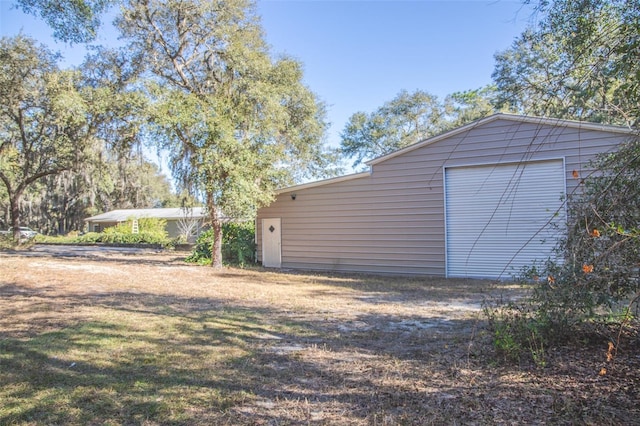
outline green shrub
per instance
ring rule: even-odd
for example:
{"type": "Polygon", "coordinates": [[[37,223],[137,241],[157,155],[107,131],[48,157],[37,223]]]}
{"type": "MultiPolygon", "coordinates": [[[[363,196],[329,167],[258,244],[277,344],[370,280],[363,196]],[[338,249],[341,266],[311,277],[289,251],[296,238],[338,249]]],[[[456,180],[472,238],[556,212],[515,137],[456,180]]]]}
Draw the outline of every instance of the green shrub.
{"type": "Polygon", "coordinates": [[[580,183],[580,190],[566,199],[568,216],[566,234],[557,247],[562,262],[549,261],[526,269],[518,280],[533,284],[532,294],[518,305],[505,305],[485,311],[493,328],[496,349],[503,347],[521,354],[528,347],[536,364],[544,364],[544,348],[558,344],[565,344],[572,339],[594,335],[607,338],[610,345],[617,346],[625,328],[635,335],[640,329],[637,313],[640,308],[640,214],[640,139],[636,138],[621,146],[617,152],[599,156],[590,167],[598,172],[585,177],[580,183]]]}
{"type": "Polygon", "coordinates": [[[164,246],[168,246],[172,243],[168,236],[166,229],[166,221],[162,219],[150,218],[143,218],[138,220],[138,233],[133,233],[133,224],[132,220],[121,223],[113,227],[106,228],[102,233],[91,232],[78,237],[76,241],[84,243],[100,243],[123,244],[155,244],[164,246]]]}
{"type": "Polygon", "coordinates": [[[243,223],[228,223],[223,226],[223,243],[222,247],[223,261],[230,264],[243,265],[255,262],[255,252],[256,248],[255,241],[255,229],[254,222],[247,222],[243,223]]]}
{"type": "Polygon", "coordinates": [[[197,239],[194,247],[191,253],[184,261],[191,263],[196,263],[205,264],[210,263],[211,259],[211,247],[213,240],[213,232],[210,228],[200,234],[197,239]]]}
{"type": "Polygon", "coordinates": [[[34,237],[33,241],[37,243],[62,244],[72,244],[78,242],[79,234],[77,231],[73,231],[65,235],[47,235],[39,234],[34,237]]]}
{"type": "Polygon", "coordinates": [[[101,234],[96,232],[90,232],[79,236],[76,240],[76,242],[83,243],[95,243],[100,242],[101,236],[101,234]]]}
{"type": "Polygon", "coordinates": [[[12,249],[14,248],[16,244],[12,237],[8,235],[0,234],[0,249],[12,249]]]}
{"type": "MultiPolygon", "coordinates": [[[[222,257],[225,264],[236,265],[246,265],[255,262],[255,228],[253,222],[246,222],[242,223],[227,223],[223,225],[222,257]]],[[[211,248],[213,241],[213,231],[210,229],[200,235],[192,252],[185,260],[192,263],[208,264],[211,260],[211,248]]]]}

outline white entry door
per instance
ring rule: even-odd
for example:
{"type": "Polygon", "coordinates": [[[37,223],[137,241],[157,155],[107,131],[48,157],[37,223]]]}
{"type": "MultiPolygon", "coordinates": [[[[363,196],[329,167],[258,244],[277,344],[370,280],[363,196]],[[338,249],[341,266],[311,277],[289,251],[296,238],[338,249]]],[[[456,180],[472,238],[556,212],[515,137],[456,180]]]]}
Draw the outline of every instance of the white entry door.
{"type": "Polygon", "coordinates": [[[262,263],[264,267],[272,267],[277,268],[281,267],[281,219],[279,218],[262,219],[262,263]]]}

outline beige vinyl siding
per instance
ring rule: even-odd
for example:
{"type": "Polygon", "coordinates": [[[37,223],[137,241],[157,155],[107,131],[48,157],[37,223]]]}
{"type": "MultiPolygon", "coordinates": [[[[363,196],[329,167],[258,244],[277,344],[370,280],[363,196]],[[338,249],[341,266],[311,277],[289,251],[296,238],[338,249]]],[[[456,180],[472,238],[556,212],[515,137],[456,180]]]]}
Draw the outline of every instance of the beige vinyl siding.
{"type": "Polygon", "coordinates": [[[588,173],[587,162],[597,153],[610,151],[628,137],[625,133],[546,124],[546,122],[523,122],[513,118],[499,116],[468,127],[463,131],[456,131],[371,162],[371,173],[337,181],[303,186],[281,192],[274,203],[258,212],[257,245],[261,245],[260,222],[262,218],[282,218],[282,267],[325,270],[445,276],[444,167],[453,167],[557,159],[564,159],[566,167],[567,190],[570,194],[579,186],[580,179],[573,178],[573,169],[583,177],[588,173]],[[296,200],[291,199],[291,193],[296,193],[296,200]]]}
{"type": "MultiPolygon", "coordinates": [[[[444,253],[439,253],[438,246],[423,240],[423,235],[433,232],[427,229],[432,223],[421,211],[428,206],[417,191],[409,186],[405,190],[397,184],[389,184],[372,176],[364,176],[352,180],[303,190],[296,192],[296,200],[291,200],[291,192],[280,194],[276,202],[267,209],[261,209],[258,219],[281,217],[282,241],[282,268],[324,269],[340,271],[357,271],[382,273],[400,265],[407,273],[430,274],[421,264],[429,266],[429,259],[439,256],[444,264],[444,253]]],[[[260,246],[260,233],[258,233],[258,245],[260,246]]]]}

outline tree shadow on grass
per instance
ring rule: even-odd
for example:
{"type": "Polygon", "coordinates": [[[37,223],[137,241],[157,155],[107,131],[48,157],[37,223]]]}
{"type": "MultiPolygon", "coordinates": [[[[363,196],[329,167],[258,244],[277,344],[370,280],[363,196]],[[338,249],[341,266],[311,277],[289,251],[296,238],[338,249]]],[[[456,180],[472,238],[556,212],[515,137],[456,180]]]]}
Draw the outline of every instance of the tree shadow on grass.
{"type": "MultiPolygon", "coordinates": [[[[38,296],[35,305],[47,298],[48,309],[59,314],[33,318],[28,336],[0,332],[0,399],[4,401],[0,410],[0,424],[31,422],[47,424],[83,424],[112,422],[120,424],[139,424],[145,421],[186,424],[198,418],[197,411],[206,409],[201,415],[220,414],[239,400],[245,400],[247,390],[240,386],[228,367],[252,351],[247,345],[247,335],[268,332],[255,323],[258,314],[228,306],[221,310],[211,307],[220,304],[212,300],[184,300],[153,295],[120,293],[86,298],[38,296]],[[93,308],[84,316],[71,316],[66,322],[62,316],[80,306],[93,308]],[[189,312],[182,309],[187,303],[201,306],[199,311],[189,312]],[[51,331],[51,317],[56,317],[58,329],[51,331]],[[57,298],[61,306],[55,308],[57,298]]],[[[17,290],[15,285],[0,287],[0,294],[13,294],[12,299],[37,296],[17,290]]],[[[8,313],[14,316],[29,315],[34,306],[25,305],[8,313]]]]}
{"type": "Polygon", "coordinates": [[[317,404],[319,412],[345,411],[364,420],[370,407],[358,394],[377,388],[366,375],[352,378],[349,386],[344,387],[344,372],[333,370],[334,359],[317,362],[300,355],[309,351],[322,355],[322,351],[388,357],[395,353],[382,345],[372,345],[366,333],[337,329],[321,320],[297,320],[274,308],[249,308],[213,298],[193,298],[126,292],[85,295],[53,295],[41,288],[36,290],[13,283],[0,286],[0,294],[5,299],[4,324],[13,326],[11,318],[21,321],[31,317],[28,333],[0,332],[0,376],[5,407],[0,411],[0,424],[27,422],[78,424],[110,422],[125,423],[155,422],[185,424],[227,420],[251,424],[260,419],[297,422],[307,417],[299,402],[304,398],[317,404]],[[31,316],[41,308],[46,309],[46,316],[31,316]],[[284,400],[284,408],[272,401],[284,400]]]}
{"type": "MultiPolygon", "coordinates": [[[[477,320],[433,318],[404,314],[360,313],[346,323],[317,315],[296,316],[276,306],[249,307],[214,297],[185,297],[148,293],[118,292],[62,295],[10,283],[0,286],[3,324],[14,325],[31,317],[27,332],[13,333],[10,326],[0,332],[0,423],[85,424],[330,424],[531,423],[540,420],[538,412],[546,412],[544,420],[563,424],[567,420],[627,423],[636,418],[637,408],[620,399],[603,404],[602,393],[576,394],[562,400],[563,389],[547,389],[543,380],[524,382],[510,381],[509,376],[523,372],[489,365],[479,336],[477,320]],[[45,315],[31,315],[43,308],[45,315]]],[[[615,400],[616,394],[607,389],[608,384],[589,383],[615,400]]]]}

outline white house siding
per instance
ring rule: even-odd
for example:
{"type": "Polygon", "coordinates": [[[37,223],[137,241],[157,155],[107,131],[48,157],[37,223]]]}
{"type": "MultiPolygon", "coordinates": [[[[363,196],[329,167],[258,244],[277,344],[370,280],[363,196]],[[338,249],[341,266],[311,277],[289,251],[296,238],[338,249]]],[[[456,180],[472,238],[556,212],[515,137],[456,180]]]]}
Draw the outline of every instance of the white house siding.
{"type": "Polygon", "coordinates": [[[183,220],[192,220],[197,222],[194,231],[194,235],[191,236],[189,242],[195,242],[196,237],[200,234],[203,228],[206,216],[204,208],[200,207],[191,207],[186,211],[182,208],[160,208],[138,209],[120,209],[111,211],[90,217],[86,219],[88,232],[101,232],[105,229],[127,221],[133,218],[152,218],[166,220],[166,230],[170,238],[176,238],[182,234],[182,230],[179,222],[183,220]]]}
{"type": "MultiPolygon", "coordinates": [[[[370,162],[371,174],[337,182],[321,183],[283,190],[274,203],[258,212],[258,223],[264,218],[282,218],[282,267],[306,269],[442,276],[446,274],[444,190],[443,186],[444,168],[471,165],[483,165],[563,158],[566,168],[567,190],[570,194],[579,187],[580,179],[588,173],[587,162],[598,153],[611,151],[629,136],[620,129],[599,129],[592,125],[579,126],[575,123],[497,115],[370,162]],[[296,200],[291,199],[291,193],[296,193],[296,200]],[[578,180],[572,175],[578,173],[578,180]]],[[[260,226],[258,226],[257,243],[261,243],[260,226]]]]}

